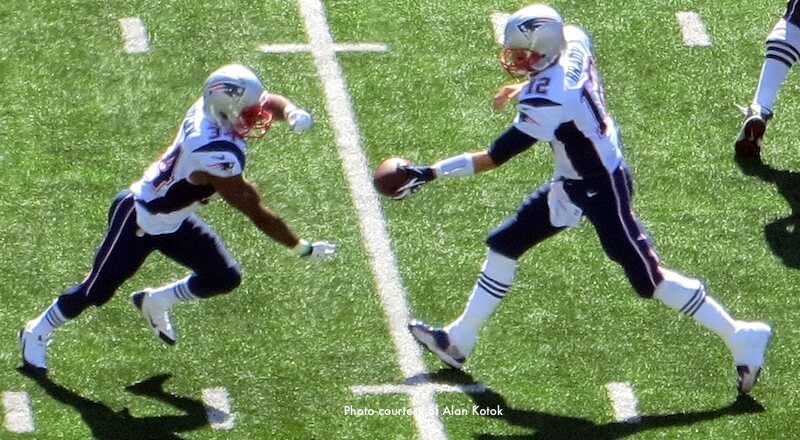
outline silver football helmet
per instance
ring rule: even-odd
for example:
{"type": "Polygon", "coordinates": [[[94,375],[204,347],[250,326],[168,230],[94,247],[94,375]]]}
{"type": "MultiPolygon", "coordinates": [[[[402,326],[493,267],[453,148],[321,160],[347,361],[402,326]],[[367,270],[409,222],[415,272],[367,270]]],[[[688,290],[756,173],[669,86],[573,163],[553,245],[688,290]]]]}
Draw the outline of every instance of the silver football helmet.
{"type": "Polygon", "coordinates": [[[272,114],[263,107],[268,97],[264,90],[261,81],[251,69],[239,64],[231,64],[223,66],[212,73],[207,79],[203,88],[204,109],[207,115],[218,125],[224,129],[231,130],[237,137],[259,138],[265,135],[272,122],[272,114]]]}
{"type": "Polygon", "coordinates": [[[566,48],[566,42],[563,31],[563,20],[559,13],[554,9],[546,5],[536,4],[524,8],[511,15],[506,24],[502,43],[503,49],[500,58],[500,64],[513,76],[524,76],[542,71],[554,63],[566,48]]]}

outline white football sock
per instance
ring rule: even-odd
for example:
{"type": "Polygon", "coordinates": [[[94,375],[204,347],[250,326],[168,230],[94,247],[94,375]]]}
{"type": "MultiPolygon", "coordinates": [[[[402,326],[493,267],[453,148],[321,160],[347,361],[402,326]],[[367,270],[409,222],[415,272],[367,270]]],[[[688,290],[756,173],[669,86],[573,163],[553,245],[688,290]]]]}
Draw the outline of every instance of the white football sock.
{"type": "Polygon", "coordinates": [[[763,64],[759,81],[754,100],[754,103],[759,105],[764,108],[770,110],[773,108],[776,97],[790,69],[787,65],[780,61],[772,59],[766,59],[763,64]]]}
{"type": "Polygon", "coordinates": [[[719,336],[727,343],[735,331],[738,323],[723,306],[705,292],[705,288],[699,280],[686,277],[676,272],[667,269],[661,268],[664,279],[656,288],[654,297],[671,308],[692,317],[696,321],[719,336]]]}
{"type": "Polygon", "coordinates": [[[69,321],[60,310],[57,304],[57,299],[37,317],[29,322],[26,327],[36,334],[42,335],[45,339],[50,337],[51,333],[57,328],[69,321]]]}
{"type": "Polygon", "coordinates": [[[754,99],[754,103],[771,111],[774,105],[777,95],[791,68],[800,58],[800,28],[782,18],[776,24],[767,38],[765,59],[763,63],[758,85],[754,99]]]}
{"type": "Polygon", "coordinates": [[[478,334],[483,324],[493,313],[512,284],[516,271],[517,261],[490,250],[489,250],[480,275],[473,289],[472,293],[462,314],[458,318],[445,328],[452,343],[456,345],[463,356],[468,356],[477,341],[478,334]]]}
{"type": "Polygon", "coordinates": [[[190,292],[188,285],[189,276],[183,279],[149,291],[150,298],[162,307],[167,309],[178,303],[182,302],[193,301],[200,298],[190,292]]]}

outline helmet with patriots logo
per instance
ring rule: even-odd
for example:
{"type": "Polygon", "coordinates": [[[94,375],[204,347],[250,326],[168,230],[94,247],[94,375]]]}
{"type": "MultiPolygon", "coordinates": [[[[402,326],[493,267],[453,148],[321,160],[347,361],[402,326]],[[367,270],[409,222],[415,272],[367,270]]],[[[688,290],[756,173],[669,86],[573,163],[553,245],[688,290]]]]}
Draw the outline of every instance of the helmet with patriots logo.
{"type": "Polygon", "coordinates": [[[500,59],[502,66],[513,76],[523,76],[539,72],[554,64],[566,47],[566,42],[563,31],[563,19],[555,9],[545,5],[537,4],[523,8],[511,15],[505,26],[502,45],[503,49],[500,59]]]}
{"type": "Polygon", "coordinates": [[[270,127],[272,120],[272,114],[263,107],[268,96],[264,91],[262,83],[256,74],[249,68],[239,64],[230,64],[221,67],[212,73],[207,79],[203,88],[204,109],[207,115],[221,128],[229,130],[239,137],[258,138],[262,137],[270,127]]]}

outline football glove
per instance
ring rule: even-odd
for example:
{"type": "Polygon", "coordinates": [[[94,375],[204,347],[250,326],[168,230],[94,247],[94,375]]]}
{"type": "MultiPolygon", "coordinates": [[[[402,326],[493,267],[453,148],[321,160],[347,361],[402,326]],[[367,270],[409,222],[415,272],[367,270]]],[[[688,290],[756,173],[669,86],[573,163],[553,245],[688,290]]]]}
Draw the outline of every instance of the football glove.
{"type": "Polygon", "coordinates": [[[402,186],[398,189],[396,195],[391,198],[402,200],[408,198],[419,190],[421,186],[435,179],[436,175],[432,167],[425,166],[401,165],[399,168],[406,172],[410,179],[402,186]]]}
{"type": "Polygon", "coordinates": [[[305,240],[300,240],[295,250],[300,257],[307,257],[317,259],[328,259],[333,258],[336,254],[336,245],[325,241],[309,242],[305,240]]]}
{"type": "Polygon", "coordinates": [[[302,109],[298,108],[293,108],[286,116],[287,122],[292,130],[296,133],[301,133],[307,130],[311,127],[312,123],[312,118],[310,114],[306,111],[302,109]]]}

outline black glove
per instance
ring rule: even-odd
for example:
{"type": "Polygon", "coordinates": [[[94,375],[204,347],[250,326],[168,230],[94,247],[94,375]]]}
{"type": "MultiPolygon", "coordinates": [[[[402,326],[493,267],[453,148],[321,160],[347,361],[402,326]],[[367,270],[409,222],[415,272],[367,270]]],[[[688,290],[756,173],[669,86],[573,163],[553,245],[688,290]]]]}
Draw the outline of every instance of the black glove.
{"type": "Polygon", "coordinates": [[[399,168],[407,173],[408,179],[406,183],[398,189],[397,194],[392,198],[400,200],[408,198],[419,190],[421,186],[435,179],[436,175],[432,167],[426,166],[402,165],[399,168]]]}

